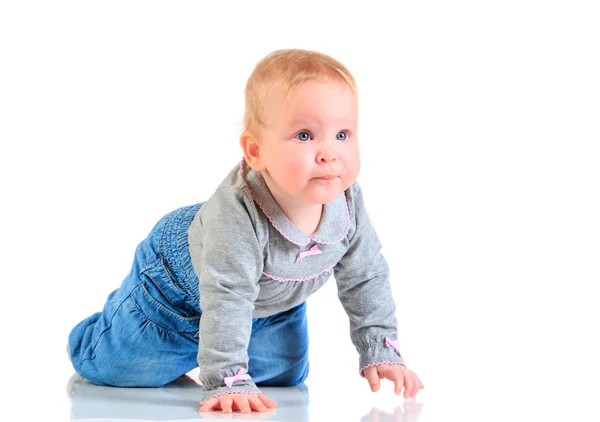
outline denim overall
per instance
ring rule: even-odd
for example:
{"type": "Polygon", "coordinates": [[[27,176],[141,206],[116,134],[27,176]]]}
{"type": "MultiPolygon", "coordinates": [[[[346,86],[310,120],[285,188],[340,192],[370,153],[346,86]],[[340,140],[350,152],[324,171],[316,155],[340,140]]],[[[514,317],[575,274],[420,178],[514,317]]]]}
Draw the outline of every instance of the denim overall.
{"type": "MultiPolygon", "coordinates": [[[[167,384],[198,366],[199,321],[202,316],[197,277],[192,266],[187,244],[187,229],[202,203],[177,209],[163,217],[144,240],[137,247],[132,268],[120,287],[109,295],[103,310],[83,320],[70,332],[69,345],[72,363],[77,373],[94,384],[127,387],[155,387],[167,384]]],[[[308,373],[308,340],[305,302],[291,309],[263,318],[253,318],[248,353],[248,373],[257,385],[272,386],[290,386],[304,382],[308,373]]]]}

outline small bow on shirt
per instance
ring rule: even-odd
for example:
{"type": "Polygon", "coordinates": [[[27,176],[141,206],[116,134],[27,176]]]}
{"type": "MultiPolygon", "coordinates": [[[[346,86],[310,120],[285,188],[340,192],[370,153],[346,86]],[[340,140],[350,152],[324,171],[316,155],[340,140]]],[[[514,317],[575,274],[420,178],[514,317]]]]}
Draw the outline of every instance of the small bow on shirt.
{"type": "Polygon", "coordinates": [[[298,254],[296,262],[297,262],[307,257],[313,255],[320,254],[323,252],[318,248],[318,244],[314,244],[309,250],[301,252],[302,253],[298,254]]]}
{"type": "Polygon", "coordinates": [[[224,378],[224,381],[228,388],[231,388],[234,382],[240,380],[249,380],[251,379],[250,375],[247,374],[245,369],[244,368],[240,368],[237,374],[233,376],[224,378]]]}
{"type": "Polygon", "coordinates": [[[385,337],[385,347],[393,347],[397,353],[399,356],[400,354],[399,348],[399,344],[398,340],[393,340],[388,337],[385,337]]]}

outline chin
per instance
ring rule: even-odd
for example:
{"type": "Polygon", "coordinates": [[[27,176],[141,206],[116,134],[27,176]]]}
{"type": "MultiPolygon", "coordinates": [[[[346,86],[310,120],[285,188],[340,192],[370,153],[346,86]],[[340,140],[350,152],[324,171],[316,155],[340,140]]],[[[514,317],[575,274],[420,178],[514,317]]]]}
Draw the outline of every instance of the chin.
{"type": "Polygon", "coordinates": [[[316,204],[325,204],[331,202],[335,200],[339,194],[340,193],[334,193],[330,194],[322,194],[314,195],[310,197],[311,202],[312,202],[316,204]]]}

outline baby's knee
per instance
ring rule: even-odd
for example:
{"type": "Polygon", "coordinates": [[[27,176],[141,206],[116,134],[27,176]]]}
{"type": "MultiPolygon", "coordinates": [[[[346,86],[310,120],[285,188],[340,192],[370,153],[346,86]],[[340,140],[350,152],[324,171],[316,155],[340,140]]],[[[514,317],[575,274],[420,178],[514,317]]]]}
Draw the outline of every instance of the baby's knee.
{"type": "Polygon", "coordinates": [[[173,374],[168,374],[160,370],[157,364],[154,368],[148,367],[138,367],[128,364],[121,364],[117,361],[109,359],[95,359],[83,361],[77,372],[92,383],[99,385],[118,387],[158,387],[166,385],[174,379],[173,374]]]}
{"type": "Polygon", "coordinates": [[[290,386],[294,386],[300,384],[305,381],[308,375],[309,370],[309,366],[308,359],[301,361],[297,366],[293,368],[292,374],[290,376],[290,386]]]}

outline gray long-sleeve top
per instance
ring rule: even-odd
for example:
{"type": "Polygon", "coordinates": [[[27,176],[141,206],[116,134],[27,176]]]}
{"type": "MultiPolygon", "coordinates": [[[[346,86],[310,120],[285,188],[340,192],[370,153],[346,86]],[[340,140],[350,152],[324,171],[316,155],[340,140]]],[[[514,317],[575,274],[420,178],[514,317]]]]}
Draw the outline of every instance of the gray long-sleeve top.
{"type": "Polygon", "coordinates": [[[235,167],[195,216],[188,230],[188,244],[193,267],[199,279],[201,317],[198,359],[205,400],[210,397],[228,393],[255,393],[259,391],[251,379],[236,381],[230,389],[224,384],[224,377],[232,377],[241,369],[250,372],[247,353],[253,318],[266,317],[298,305],[323,286],[333,273],[337,283],[339,298],[349,318],[351,339],[358,352],[360,374],[367,367],[382,363],[403,364],[399,351],[386,340],[397,338],[395,306],[389,282],[388,265],[380,252],[381,246],[365,208],[360,188],[357,182],[331,202],[324,205],[323,215],[317,231],[310,236],[303,233],[289,221],[271,194],[261,174],[243,164],[235,167]],[[316,244],[321,253],[310,253],[298,259],[300,254],[314,248],[316,244]]]}

